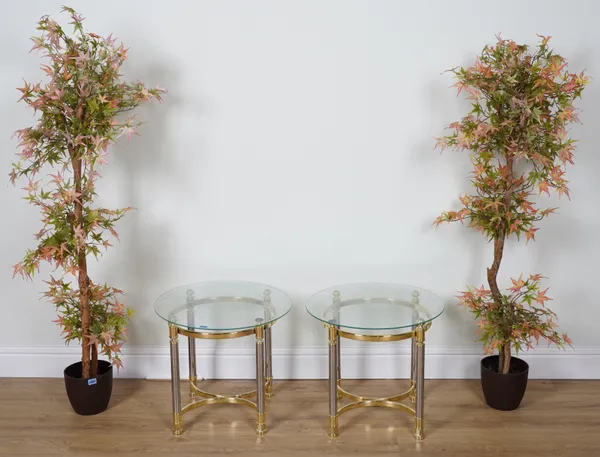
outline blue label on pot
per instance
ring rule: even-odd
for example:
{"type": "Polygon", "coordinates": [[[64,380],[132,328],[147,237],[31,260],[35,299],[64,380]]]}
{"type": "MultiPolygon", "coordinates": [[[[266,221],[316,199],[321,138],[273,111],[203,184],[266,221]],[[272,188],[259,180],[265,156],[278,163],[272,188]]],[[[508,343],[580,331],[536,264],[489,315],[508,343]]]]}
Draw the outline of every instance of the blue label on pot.
{"type": "Polygon", "coordinates": [[[97,384],[97,379],[95,378],[91,379],[88,379],[88,385],[93,385],[97,384]]]}
{"type": "Polygon", "coordinates": [[[197,328],[203,329],[207,329],[209,327],[205,325],[202,325],[197,328]]]}

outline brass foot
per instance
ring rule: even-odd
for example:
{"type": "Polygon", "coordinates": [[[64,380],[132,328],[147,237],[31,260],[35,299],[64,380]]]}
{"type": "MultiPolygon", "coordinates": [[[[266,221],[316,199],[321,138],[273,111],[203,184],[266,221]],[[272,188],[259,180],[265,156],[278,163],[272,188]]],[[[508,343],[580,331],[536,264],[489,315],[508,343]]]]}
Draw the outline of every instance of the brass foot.
{"type": "Polygon", "coordinates": [[[424,440],[425,439],[424,428],[424,420],[421,418],[415,418],[414,438],[418,441],[424,440]]]}
{"type": "Polygon", "coordinates": [[[258,413],[257,416],[257,427],[256,431],[259,436],[266,434],[266,420],[265,413],[258,413]]]}
{"type": "Polygon", "coordinates": [[[330,416],[329,419],[329,430],[328,434],[329,438],[336,438],[339,436],[338,421],[338,417],[336,416],[330,416]]]}
{"type": "Polygon", "coordinates": [[[173,416],[173,429],[172,433],[177,436],[182,435],[183,431],[182,424],[182,420],[181,413],[174,413],[173,416]]]}

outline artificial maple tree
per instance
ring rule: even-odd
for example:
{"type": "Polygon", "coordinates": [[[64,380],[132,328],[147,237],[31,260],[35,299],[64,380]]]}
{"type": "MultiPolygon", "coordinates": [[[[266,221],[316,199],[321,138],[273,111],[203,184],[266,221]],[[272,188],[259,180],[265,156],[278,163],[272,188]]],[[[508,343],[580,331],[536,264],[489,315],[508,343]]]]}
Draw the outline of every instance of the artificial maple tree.
{"type": "Polygon", "coordinates": [[[58,315],[57,321],[67,342],[78,339],[82,347],[82,378],[96,377],[99,351],[117,366],[121,366],[120,353],[126,334],[126,325],[133,312],[118,299],[122,291],[111,286],[94,283],[89,277],[87,260],[90,255],[97,257],[105,249],[111,246],[110,237],[118,237],[114,224],[132,208],[108,209],[94,205],[97,196],[95,186],[100,166],[106,162],[108,148],[119,136],[135,134],[139,122],[133,117],[119,116],[145,102],[160,98],[163,89],[146,87],[142,82],[122,82],[120,71],[128,51],[111,36],[104,38],[83,29],[83,18],[71,8],[63,7],[71,19],[74,34],[68,35],[59,24],[48,16],[42,17],[38,24],[41,35],[33,38],[33,50],[41,50],[47,63],[41,66],[49,79],[46,83],[30,84],[25,81],[21,99],[39,115],[36,125],[19,130],[15,133],[20,142],[19,158],[9,176],[13,183],[21,177],[27,180],[25,199],[41,210],[43,227],[36,235],[37,247],[27,251],[22,261],[15,265],[15,273],[30,279],[37,272],[42,261],[52,264],[60,274],[45,281],[50,286],[44,294],[56,307],[58,315]]]}
{"type": "Polygon", "coordinates": [[[527,241],[534,240],[538,222],[554,212],[556,208],[539,208],[535,197],[555,191],[560,196],[569,194],[565,172],[568,164],[573,164],[574,140],[568,137],[568,125],[579,120],[573,102],[580,97],[589,77],[568,72],[566,60],[548,47],[550,37],[539,36],[541,40],[533,52],[525,45],[499,38],[495,46],[485,46],[473,66],[452,68],[459,94],[464,90],[473,107],[466,116],[448,126],[454,133],[438,139],[437,147],[469,151],[473,170],[469,178],[476,192],[460,196],[460,210],[443,212],[435,221],[436,226],[443,222],[468,221],[468,226],[484,235],[493,245],[493,262],[487,270],[488,287],[472,288],[460,293],[459,300],[477,317],[481,337],[487,353],[497,350],[499,354],[499,372],[505,374],[510,370],[511,349],[532,348],[532,340],[544,339],[561,347],[572,342],[566,334],[558,332],[554,313],[545,306],[549,298],[541,287],[542,276],[538,274],[511,279],[512,285],[504,294],[499,288],[497,279],[507,237],[524,235],[527,241]]]}

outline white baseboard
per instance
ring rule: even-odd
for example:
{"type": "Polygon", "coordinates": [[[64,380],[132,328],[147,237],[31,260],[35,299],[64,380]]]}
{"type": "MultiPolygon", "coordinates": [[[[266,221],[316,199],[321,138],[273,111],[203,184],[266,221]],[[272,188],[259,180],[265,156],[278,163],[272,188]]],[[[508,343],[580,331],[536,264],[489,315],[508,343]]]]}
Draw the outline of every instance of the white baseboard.
{"type": "MultiPolygon", "coordinates": [[[[600,347],[583,347],[564,351],[552,348],[541,348],[519,355],[530,364],[530,379],[600,379],[600,347]]],[[[79,359],[79,347],[53,346],[19,346],[15,347],[0,347],[0,377],[62,377],[62,369],[79,359]]],[[[342,348],[342,378],[408,378],[410,365],[410,349],[406,347],[379,347],[371,346],[342,348]]],[[[210,379],[249,379],[255,377],[255,358],[254,349],[250,347],[203,347],[197,346],[197,369],[199,377],[210,379]]],[[[455,346],[445,347],[427,346],[426,351],[426,377],[432,379],[479,378],[479,362],[482,357],[481,348],[474,346],[455,346]]],[[[327,379],[327,348],[322,346],[309,347],[273,347],[273,371],[275,379],[327,379]]],[[[160,346],[128,347],[122,356],[124,368],[115,374],[119,377],[150,379],[170,379],[169,348],[160,346]]],[[[181,377],[188,377],[187,347],[182,347],[180,357],[181,377]]]]}

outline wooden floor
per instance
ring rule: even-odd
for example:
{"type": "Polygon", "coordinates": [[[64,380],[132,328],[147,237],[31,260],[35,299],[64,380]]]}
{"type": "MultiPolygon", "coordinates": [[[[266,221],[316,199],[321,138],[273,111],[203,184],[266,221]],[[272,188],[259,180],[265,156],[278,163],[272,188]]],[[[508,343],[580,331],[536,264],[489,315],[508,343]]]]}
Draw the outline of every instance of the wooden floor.
{"type": "MultiPolygon", "coordinates": [[[[81,417],[73,413],[66,398],[62,379],[0,379],[0,456],[62,456],[93,457],[147,456],[199,456],[222,455],[257,456],[319,456],[338,455],[353,456],[398,455],[482,457],[487,456],[600,456],[600,381],[531,381],[521,408],[513,412],[498,412],[485,407],[477,381],[426,381],[426,440],[418,445],[413,438],[411,417],[399,410],[368,408],[353,410],[340,418],[340,437],[334,441],[327,438],[327,381],[282,381],[275,384],[275,397],[268,402],[268,434],[261,438],[255,436],[255,414],[251,409],[235,405],[215,405],[198,409],[184,416],[184,434],[178,438],[170,433],[170,383],[161,381],[116,380],[109,410],[97,416],[81,417]]],[[[348,390],[367,395],[387,395],[403,390],[405,381],[351,381],[344,381],[348,390]]],[[[203,390],[231,393],[253,387],[249,381],[204,381],[203,390]]]]}

